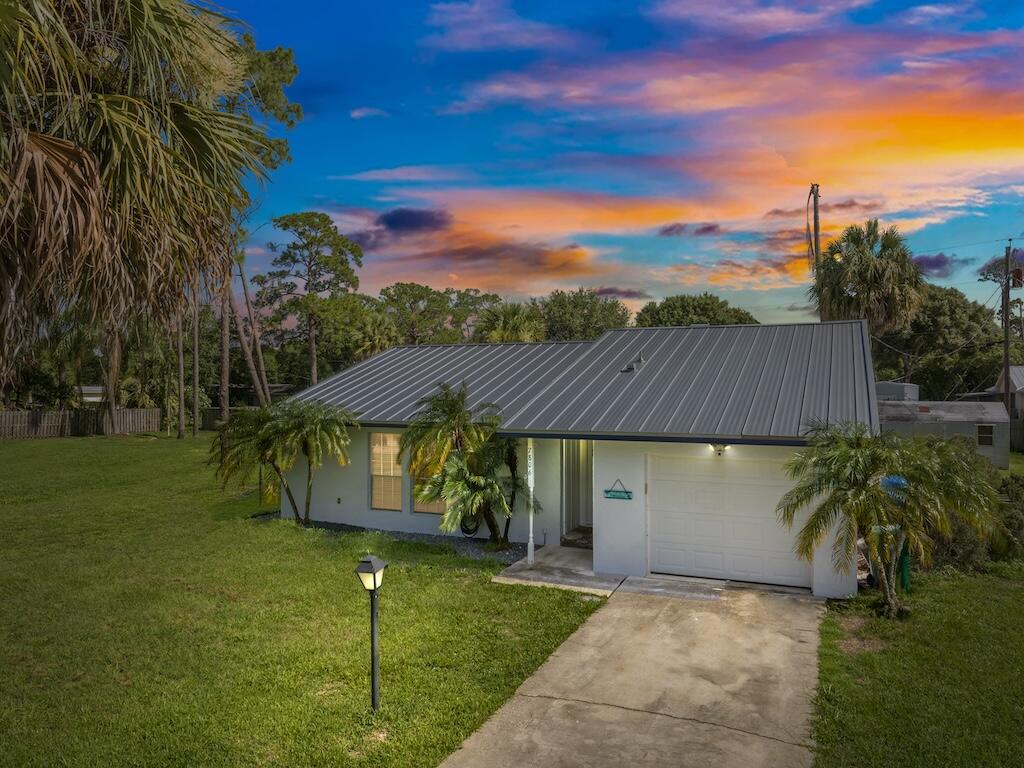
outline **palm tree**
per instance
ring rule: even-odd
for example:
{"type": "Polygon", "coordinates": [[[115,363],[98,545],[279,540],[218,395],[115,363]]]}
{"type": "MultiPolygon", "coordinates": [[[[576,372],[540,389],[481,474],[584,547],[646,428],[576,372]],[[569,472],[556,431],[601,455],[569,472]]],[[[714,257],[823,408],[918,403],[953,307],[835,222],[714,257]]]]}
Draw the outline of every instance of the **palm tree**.
{"type": "Polygon", "coordinates": [[[810,509],[808,517],[798,533],[795,551],[809,561],[818,545],[835,529],[832,559],[837,572],[849,569],[856,555],[858,539],[862,537],[883,593],[883,612],[893,617],[904,611],[896,591],[896,567],[904,545],[923,562],[929,561],[935,536],[950,536],[952,517],[959,518],[986,537],[999,528],[994,512],[998,503],[998,495],[974,449],[962,441],[931,438],[901,439],[891,434],[873,435],[865,424],[855,423],[836,426],[817,425],[811,430],[809,445],[786,464],[786,471],[797,483],[781,499],[776,510],[781,524],[792,529],[798,513],[810,509]]]}
{"type": "Polygon", "coordinates": [[[503,538],[496,515],[509,516],[512,510],[506,498],[500,473],[505,461],[506,447],[496,433],[501,420],[497,407],[491,404],[470,405],[467,386],[464,382],[456,389],[442,382],[437,392],[419,401],[420,410],[400,438],[400,453],[409,457],[410,474],[414,477],[426,479],[419,489],[420,498],[425,501],[445,501],[448,508],[441,521],[441,530],[450,531],[456,530],[464,517],[480,514],[488,526],[490,541],[497,543],[503,538]]]}
{"type": "Polygon", "coordinates": [[[348,447],[351,441],[347,429],[358,425],[353,414],[345,409],[314,402],[289,401],[274,408],[276,415],[273,431],[284,455],[291,456],[300,454],[306,459],[306,490],[303,519],[305,525],[310,525],[310,512],[314,474],[322,466],[326,456],[333,456],[341,467],[349,463],[348,447]]]}
{"type": "Polygon", "coordinates": [[[478,339],[492,343],[507,342],[530,342],[543,340],[545,331],[543,320],[530,306],[516,303],[502,302],[483,311],[476,324],[475,333],[478,339]]]}
{"type": "Polygon", "coordinates": [[[881,231],[878,220],[874,219],[861,226],[854,225],[846,228],[840,237],[829,243],[820,259],[812,265],[813,281],[808,293],[823,320],[866,319],[873,333],[882,334],[905,328],[911,321],[923,298],[924,280],[903,237],[894,225],[881,231]]]}
{"type": "Polygon", "coordinates": [[[379,312],[370,312],[359,324],[355,333],[355,350],[357,358],[363,359],[379,353],[397,344],[400,339],[397,328],[391,318],[379,312]]]}
{"type": "MultiPolygon", "coordinates": [[[[247,482],[260,465],[272,466],[288,498],[296,523],[309,525],[313,480],[316,470],[322,467],[325,456],[334,456],[342,467],[349,462],[348,448],[350,443],[348,429],[356,423],[351,413],[343,409],[312,402],[289,401],[278,405],[241,410],[224,423],[220,424],[209,454],[209,462],[217,466],[216,474],[225,484],[232,479],[247,482]],[[301,454],[307,460],[305,510],[301,516],[286,476],[301,454]]],[[[272,499],[273,488],[268,485],[266,495],[272,499]]]]}
{"type": "MultiPolygon", "coordinates": [[[[209,462],[216,465],[215,473],[225,486],[233,479],[243,483],[250,481],[254,472],[263,466],[270,466],[277,476],[293,512],[295,522],[301,524],[302,520],[286,475],[295,461],[294,453],[288,453],[280,436],[277,411],[271,407],[261,407],[254,409],[242,409],[225,422],[220,423],[209,454],[209,462]]],[[[271,501],[275,494],[275,487],[268,483],[264,488],[264,501],[271,501]]]]}
{"type": "Polygon", "coordinates": [[[203,5],[181,0],[129,0],[117,3],[36,1],[0,4],[0,294],[12,300],[0,302],[0,379],[9,373],[40,319],[57,309],[83,305],[97,328],[106,331],[107,391],[117,392],[122,326],[148,308],[160,320],[168,321],[182,308],[189,281],[219,265],[230,239],[233,212],[245,204],[247,179],[263,176],[271,146],[262,127],[244,115],[231,114],[224,106],[226,98],[246,98],[245,53],[232,22],[203,5]]]}

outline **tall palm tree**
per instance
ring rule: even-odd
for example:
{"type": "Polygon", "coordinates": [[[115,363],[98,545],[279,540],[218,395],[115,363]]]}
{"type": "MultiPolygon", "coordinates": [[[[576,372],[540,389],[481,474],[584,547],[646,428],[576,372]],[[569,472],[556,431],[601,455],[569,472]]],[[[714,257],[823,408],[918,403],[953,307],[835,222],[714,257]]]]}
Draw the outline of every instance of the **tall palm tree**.
{"type": "Polygon", "coordinates": [[[903,237],[895,226],[881,230],[878,220],[874,219],[861,226],[854,225],[846,228],[840,237],[830,242],[819,260],[812,265],[813,281],[808,291],[809,297],[814,303],[822,320],[866,319],[873,333],[880,334],[904,328],[910,323],[923,298],[924,280],[903,237]]]}
{"type": "Polygon", "coordinates": [[[399,438],[401,455],[409,457],[410,472],[414,477],[426,479],[418,491],[423,501],[445,501],[447,510],[441,521],[441,530],[456,530],[464,517],[480,514],[487,525],[491,542],[500,542],[503,537],[497,516],[507,517],[513,512],[506,498],[500,473],[506,458],[506,446],[496,433],[501,420],[498,408],[490,403],[470,407],[468,390],[465,382],[456,388],[441,382],[436,393],[422,399],[419,404],[419,412],[399,438]]]}
{"type": "Polygon", "coordinates": [[[776,510],[781,524],[791,529],[799,512],[810,511],[797,536],[795,551],[810,561],[816,548],[833,529],[837,530],[831,557],[837,572],[850,568],[855,558],[858,539],[862,537],[883,593],[884,613],[897,616],[903,610],[896,588],[896,567],[904,545],[925,563],[929,560],[936,536],[949,536],[953,517],[957,517],[986,537],[999,529],[995,512],[999,498],[972,446],[959,441],[928,438],[901,439],[891,434],[874,435],[863,423],[834,426],[818,425],[812,430],[808,447],[790,459],[785,468],[796,483],[781,499],[776,510]]]}
{"type": "Polygon", "coordinates": [[[507,302],[502,302],[494,306],[486,308],[482,313],[476,324],[475,335],[482,340],[493,343],[504,342],[531,342],[543,340],[545,333],[544,321],[529,305],[507,302]]]}
{"type": "Polygon", "coordinates": [[[246,179],[263,176],[270,147],[263,127],[224,108],[225,100],[245,88],[243,48],[231,21],[202,5],[182,0],[69,1],[29,0],[0,4],[0,293],[7,298],[0,303],[0,378],[9,373],[39,319],[59,308],[82,305],[107,336],[108,387],[115,392],[121,341],[118,329],[145,307],[167,322],[182,308],[187,283],[222,259],[230,236],[232,213],[247,199],[246,179]]]}
{"type": "Polygon", "coordinates": [[[302,455],[306,462],[306,489],[303,519],[304,525],[309,525],[314,473],[323,465],[325,457],[333,456],[341,467],[349,463],[349,428],[358,426],[355,418],[351,412],[341,408],[313,402],[289,401],[274,408],[275,416],[272,431],[284,456],[302,455]]]}
{"type": "Polygon", "coordinates": [[[400,339],[398,330],[391,318],[379,312],[371,312],[365,316],[356,328],[355,337],[355,353],[360,360],[384,351],[397,344],[400,339]]]}

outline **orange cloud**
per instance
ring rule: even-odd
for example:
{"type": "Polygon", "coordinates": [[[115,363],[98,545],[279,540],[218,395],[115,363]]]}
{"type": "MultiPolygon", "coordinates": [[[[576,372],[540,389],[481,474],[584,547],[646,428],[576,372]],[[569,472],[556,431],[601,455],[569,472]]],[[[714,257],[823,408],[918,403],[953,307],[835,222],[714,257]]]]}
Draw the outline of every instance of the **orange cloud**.
{"type": "Polygon", "coordinates": [[[622,233],[652,229],[680,220],[708,220],[712,211],[739,212],[723,201],[644,196],[628,196],[589,192],[563,192],[533,189],[464,189],[436,190],[409,193],[451,210],[458,222],[472,229],[499,233],[520,238],[541,238],[564,237],[579,233],[622,233]]]}

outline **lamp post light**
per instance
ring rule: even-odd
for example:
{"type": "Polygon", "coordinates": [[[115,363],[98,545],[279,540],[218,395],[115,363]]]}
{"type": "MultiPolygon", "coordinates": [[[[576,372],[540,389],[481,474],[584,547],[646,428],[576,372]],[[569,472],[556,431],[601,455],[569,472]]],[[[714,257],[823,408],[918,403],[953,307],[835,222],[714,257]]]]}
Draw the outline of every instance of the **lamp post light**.
{"type": "Polygon", "coordinates": [[[379,660],[378,637],[378,592],[383,580],[383,573],[387,566],[386,562],[372,555],[367,555],[362,558],[355,571],[364,589],[368,591],[370,596],[371,630],[371,699],[372,709],[376,712],[379,708],[379,660]]]}

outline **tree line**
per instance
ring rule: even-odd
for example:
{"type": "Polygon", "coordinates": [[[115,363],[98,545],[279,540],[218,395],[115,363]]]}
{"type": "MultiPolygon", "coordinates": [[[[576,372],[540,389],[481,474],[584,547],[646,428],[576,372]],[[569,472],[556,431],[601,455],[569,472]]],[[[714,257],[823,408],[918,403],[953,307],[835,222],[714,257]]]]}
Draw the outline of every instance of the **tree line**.
{"type": "MultiPolygon", "coordinates": [[[[214,404],[271,403],[278,394],[296,391],[393,345],[590,340],[631,322],[640,327],[759,322],[752,314],[712,294],[678,295],[647,303],[633,318],[622,301],[592,289],[560,290],[521,303],[473,288],[438,288],[411,282],[393,283],[374,296],[358,292],[363,250],[322,212],[305,212],[275,218],[272,224],[289,237],[284,244],[269,244],[274,257],[271,269],[249,280],[241,247],[233,253],[234,277],[241,291],[186,291],[186,312],[179,312],[170,328],[146,314],[121,327],[121,375],[114,396],[119,406],[163,408],[170,427],[195,428],[199,410],[214,404]]],[[[813,308],[825,319],[866,318],[871,326],[876,378],[910,380],[920,385],[923,399],[945,399],[992,385],[999,368],[1000,336],[995,310],[966,298],[959,290],[926,283],[899,231],[873,222],[849,228],[828,246],[816,268],[809,292],[813,308]]],[[[74,405],[81,385],[105,381],[103,332],[83,313],[72,311],[56,316],[48,333],[40,336],[2,391],[7,406],[41,405],[59,407],[74,405]]],[[[1015,338],[1022,340],[1023,323],[1012,323],[1015,338]]]]}

